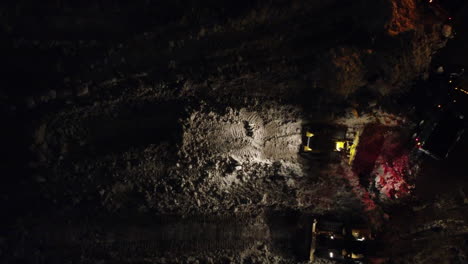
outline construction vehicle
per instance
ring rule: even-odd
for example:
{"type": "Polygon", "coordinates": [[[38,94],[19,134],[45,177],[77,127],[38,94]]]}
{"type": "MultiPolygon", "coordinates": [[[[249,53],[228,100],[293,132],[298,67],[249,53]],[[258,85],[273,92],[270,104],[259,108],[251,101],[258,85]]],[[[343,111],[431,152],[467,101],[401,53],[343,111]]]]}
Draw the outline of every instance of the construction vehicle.
{"type": "Polygon", "coordinates": [[[314,125],[310,126],[304,126],[305,135],[304,139],[305,143],[303,146],[303,152],[313,154],[317,154],[333,152],[333,151],[340,152],[349,148],[350,142],[346,138],[346,127],[333,126],[319,125],[314,125]]]}
{"type": "Polygon", "coordinates": [[[303,144],[301,148],[301,153],[311,159],[317,159],[330,158],[336,161],[341,157],[345,156],[351,161],[354,156],[353,154],[356,149],[358,135],[359,133],[344,126],[340,126],[319,124],[305,125],[302,131],[304,131],[303,138],[303,144]]]}
{"type": "Polygon", "coordinates": [[[366,254],[368,242],[374,239],[370,230],[364,226],[348,226],[343,223],[324,220],[320,220],[314,219],[312,226],[312,238],[309,259],[310,263],[314,262],[316,257],[340,260],[350,263],[359,263],[366,258],[366,254]]]}
{"type": "Polygon", "coordinates": [[[415,150],[423,153],[437,160],[439,160],[447,158],[449,154],[459,141],[465,130],[466,125],[463,117],[455,114],[450,111],[440,111],[442,112],[435,113],[433,117],[426,121],[424,120],[420,121],[419,126],[413,136],[415,146],[415,150]]]}

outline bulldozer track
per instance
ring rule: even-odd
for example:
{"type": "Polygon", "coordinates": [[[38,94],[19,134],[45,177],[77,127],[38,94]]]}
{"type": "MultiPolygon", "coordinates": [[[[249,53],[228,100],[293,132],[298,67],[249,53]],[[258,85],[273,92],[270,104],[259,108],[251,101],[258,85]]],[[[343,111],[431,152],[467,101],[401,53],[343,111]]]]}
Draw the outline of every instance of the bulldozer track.
{"type": "Polygon", "coordinates": [[[254,219],[234,218],[227,216],[215,217],[217,216],[183,218],[172,216],[164,216],[157,218],[150,222],[145,221],[141,223],[128,225],[123,222],[115,223],[104,222],[80,225],[76,224],[57,226],[49,226],[39,225],[27,240],[23,246],[27,248],[40,248],[44,256],[53,256],[62,255],[69,256],[84,255],[92,258],[101,256],[124,257],[132,257],[159,256],[169,254],[199,254],[204,252],[227,251],[237,252],[253,246],[256,242],[265,240],[265,227],[254,219]]]}

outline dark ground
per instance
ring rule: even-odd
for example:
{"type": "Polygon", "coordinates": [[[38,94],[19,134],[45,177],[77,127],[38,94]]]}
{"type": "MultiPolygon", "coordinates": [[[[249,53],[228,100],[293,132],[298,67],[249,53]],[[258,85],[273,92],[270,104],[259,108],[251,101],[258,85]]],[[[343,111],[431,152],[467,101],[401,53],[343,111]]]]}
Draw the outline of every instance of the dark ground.
{"type": "MultiPolygon", "coordinates": [[[[426,115],[431,113],[429,99],[418,95],[440,64],[450,68],[467,65],[468,5],[461,1],[436,1],[431,8],[426,1],[411,0],[345,1],[207,1],[203,6],[195,1],[82,1],[75,3],[64,1],[5,1],[0,4],[1,64],[0,92],[1,140],[0,155],[2,225],[0,237],[0,260],[4,263],[305,263],[310,240],[309,232],[313,216],[349,222],[366,222],[377,234],[382,246],[379,257],[389,263],[466,263],[468,256],[468,188],[467,137],[462,138],[447,160],[437,162],[424,156],[405,164],[411,147],[408,138],[419,116],[408,110],[415,106],[426,115]],[[353,166],[348,166],[346,157],[312,159],[301,154],[303,126],[317,122],[347,126],[350,130],[362,132],[353,166]],[[410,192],[396,191],[402,197],[386,196],[388,189],[375,183],[377,178],[389,180],[389,170],[410,192]],[[443,36],[442,28],[449,15],[456,35],[452,40],[443,36]]],[[[334,263],[320,258],[316,263],[334,263]]]]}

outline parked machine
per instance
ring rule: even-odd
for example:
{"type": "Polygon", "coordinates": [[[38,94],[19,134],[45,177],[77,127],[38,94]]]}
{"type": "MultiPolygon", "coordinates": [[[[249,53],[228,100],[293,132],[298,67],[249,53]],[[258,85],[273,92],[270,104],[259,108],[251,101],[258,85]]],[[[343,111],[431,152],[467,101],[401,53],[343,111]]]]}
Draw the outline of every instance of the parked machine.
{"type": "Polygon", "coordinates": [[[348,159],[350,164],[354,157],[359,138],[359,131],[351,129],[345,126],[321,124],[310,124],[303,127],[303,144],[301,147],[301,154],[309,159],[328,159],[331,161],[338,161],[343,157],[348,159]]]}
{"type": "Polygon", "coordinates": [[[366,259],[370,241],[374,240],[369,228],[361,225],[347,225],[341,222],[335,222],[331,221],[314,219],[312,226],[312,239],[309,259],[312,264],[314,262],[316,257],[340,260],[347,263],[361,263],[366,259]]]}
{"type": "Polygon", "coordinates": [[[435,113],[432,117],[427,120],[421,120],[413,135],[413,138],[415,146],[415,150],[423,153],[437,160],[439,160],[447,158],[451,151],[456,145],[461,138],[465,131],[465,122],[464,117],[447,110],[448,111],[442,111],[435,113]]]}

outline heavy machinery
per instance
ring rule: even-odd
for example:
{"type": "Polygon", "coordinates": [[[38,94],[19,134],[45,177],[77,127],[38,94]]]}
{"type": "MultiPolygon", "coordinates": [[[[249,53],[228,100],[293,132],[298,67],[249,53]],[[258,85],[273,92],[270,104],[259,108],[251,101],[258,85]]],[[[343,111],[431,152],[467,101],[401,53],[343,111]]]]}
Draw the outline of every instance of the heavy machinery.
{"type": "Polygon", "coordinates": [[[449,111],[442,111],[434,114],[434,116],[426,121],[422,120],[419,124],[417,131],[412,135],[415,143],[415,150],[419,151],[437,160],[439,160],[447,158],[449,154],[459,141],[465,130],[466,125],[465,124],[464,118],[449,111]]]}
{"type": "Polygon", "coordinates": [[[312,233],[311,246],[309,258],[310,263],[314,262],[316,257],[340,260],[350,263],[360,263],[366,258],[366,254],[369,245],[368,241],[374,240],[371,232],[366,226],[352,225],[346,225],[340,222],[335,222],[324,220],[320,220],[314,219],[312,226],[312,233]]]}
{"type": "Polygon", "coordinates": [[[303,147],[303,152],[307,153],[314,154],[328,153],[334,151],[338,152],[345,151],[349,148],[350,142],[346,140],[346,136],[347,128],[345,127],[335,126],[319,125],[314,125],[304,126],[305,143],[303,147]]]}
{"type": "Polygon", "coordinates": [[[348,158],[351,164],[355,152],[359,137],[359,132],[348,128],[344,126],[319,124],[310,124],[303,127],[303,144],[301,148],[301,153],[305,156],[311,159],[322,159],[326,158],[337,161],[340,157],[344,157],[348,158]]]}

